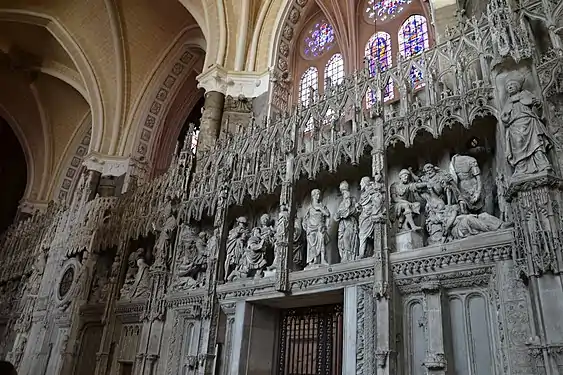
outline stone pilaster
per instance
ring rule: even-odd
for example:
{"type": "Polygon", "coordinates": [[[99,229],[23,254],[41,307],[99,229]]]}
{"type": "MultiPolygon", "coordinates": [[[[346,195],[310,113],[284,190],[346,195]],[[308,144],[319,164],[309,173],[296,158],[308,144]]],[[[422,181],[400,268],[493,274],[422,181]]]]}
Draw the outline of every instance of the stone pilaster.
{"type": "Polygon", "coordinates": [[[221,181],[222,189],[220,191],[214,221],[214,228],[213,235],[215,239],[216,247],[216,253],[209,254],[208,263],[206,274],[206,280],[207,292],[204,301],[204,305],[202,309],[202,327],[200,335],[199,360],[200,365],[198,375],[212,375],[215,356],[215,347],[217,340],[217,329],[219,322],[220,308],[217,300],[216,291],[218,280],[223,280],[224,278],[222,265],[225,263],[225,247],[227,236],[227,226],[226,222],[228,187],[221,181]]]}
{"type": "Polygon", "coordinates": [[[424,295],[424,308],[426,316],[426,328],[427,348],[426,357],[424,361],[424,366],[426,367],[428,375],[446,375],[447,371],[447,363],[445,353],[444,334],[443,329],[444,323],[442,307],[442,291],[438,282],[430,282],[423,285],[422,288],[424,295]]]}
{"type": "Polygon", "coordinates": [[[563,318],[559,312],[563,309],[563,281],[561,277],[563,270],[563,253],[562,198],[563,180],[547,173],[512,182],[507,194],[510,202],[515,223],[516,231],[513,258],[516,262],[518,274],[528,287],[532,306],[531,326],[532,336],[528,341],[530,355],[536,358],[535,362],[538,368],[544,368],[547,373],[558,374],[558,364],[562,359],[559,354],[563,345],[563,334],[560,329],[563,324],[563,318]]]}

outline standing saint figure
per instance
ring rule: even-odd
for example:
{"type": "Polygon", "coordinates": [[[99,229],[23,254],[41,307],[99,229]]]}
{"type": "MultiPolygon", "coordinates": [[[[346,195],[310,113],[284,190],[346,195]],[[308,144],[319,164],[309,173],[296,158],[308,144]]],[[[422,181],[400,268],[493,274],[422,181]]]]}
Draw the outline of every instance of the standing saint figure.
{"type": "Polygon", "coordinates": [[[357,212],[356,207],[356,199],[350,195],[349,185],[347,181],[342,181],[339,187],[342,199],[335,214],[335,219],[338,223],[338,248],[341,260],[341,262],[346,262],[353,261],[357,257],[358,243],[358,221],[356,217],[357,212]]]}
{"type": "Polygon", "coordinates": [[[506,128],[506,154],[509,164],[514,168],[513,179],[523,176],[551,170],[551,165],[547,157],[547,150],[551,145],[548,131],[539,115],[542,105],[541,101],[529,91],[523,88],[524,78],[520,73],[515,72],[508,76],[505,85],[506,91],[509,96],[501,114],[501,119],[506,128]]]}
{"type": "Polygon", "coordinates": [[[164,223],[161,225],[153,225],[153,229],[159,233],[154,247],[155,257],[155,262],[154,266],[159,267],[165,267],[172,254],[172,245],[171,241],[172,233],[175,230],[177,223],[176,219],[172,211],[172,205],[170,201],[168,201],[165,206],[164,211],[164,223]]]}
{"type": "Polygon", "coordinates": [[[363,258],[367,255],[368,240],[373,239],[376,223],[381,222],[385,219],[385,198],[383,194],[384,185],[381,181],[381,175],[377,174],[373,182],[369,177],[363,177],[360,181],[360,186],[361,192],[359,201],[357,206],[360,213],[359,218],[359,259],[363,258]]]}
{"type": "Polygon", "coordinates": [[[248,237],[247,218],[243,216],[236,219],[236,225],[229,231],[226,246],[226,257],[224,267],[225,274],[224,275],[226,282],[232,268],[236,268],[239,264],[245,248],[248,237]]]}
{"type": "Polygon", "coordinates": [[[312,202],[306,214],[303,219],[303,229],[305,230],[307,238],[307,267],[319,264],[328,264],[326,257],[326,246],[329,241],[328,230],[328,226],[330,218],[330,213],[325,205],[320,201],[321,197],[321,193],[319,189],[313,189],[311,193],[312,202]]]}

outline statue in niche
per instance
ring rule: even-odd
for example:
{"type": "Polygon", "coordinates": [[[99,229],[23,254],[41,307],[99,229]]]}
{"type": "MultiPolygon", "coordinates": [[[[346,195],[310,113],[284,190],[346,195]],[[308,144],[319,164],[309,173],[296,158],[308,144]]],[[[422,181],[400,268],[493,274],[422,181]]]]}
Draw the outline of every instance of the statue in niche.
{"type": "Polygon", "coordinates": [[[150,292],[149,275],[149,266],[145,260],[145,252],[143,248],[139,248],[137,251],[130,255],[129,260],[129,265],[125,282],[121,290],[121,298],[133,300],[132,299],[149,297],[148,296],[150,292]]]}
{"type": "Polygon", "coordinates": [[[444,226],[444,235],[449,239],[453,239],[454,240],[467,238],[467,237],[497,230],[508,227],[511,225],[487,213],[473,214],[465,213],[462,207],[456,204],[452,205],[448,205],[444,210],[444,215],[445,219],[444,226]]]}
{"type": "Polygon", "coordinates": [[[384,186],[381,175],[377,174],[372,182],[370,177],[363,177],[360,181],[360,190],[361,188],[360,198],[357,204],[357,211],[360,213],[359,218],[359,250],[358,254],[359,258],[364,258],[367,253],[368,240],[373,239],[375,231],[375,224],[384,220],[385,216],[385,207],[384,186]]]}
{"type": "Polygon", "coordinates": [[[311,204],[303,220],[303,228],[306,232],[307,244],[307,264],[306,268],[321,264],[328,264],[326,257],[326,246],[329,242],[328,229],[330,217],[330,213],[325,205],[320,201],[321,197],[321,193],[319,189],[315,189],[311,191],[311,204]]]}
{"type": "Polygon", "coordinates": [[[339,188],[342,198],[335,214],[335,219],[338,223],[338,248],[341,260],[341,262],[346,262],[353,261],[357,257],[358,245],[358,221],[356,217],[357,209],[356,199],[351,196],[348,181],[341,181],[339,188]]]}
{"type": "Polygon", "coordinates": [[[30,277],[27,282],[28,288],[29,293],[33,295],[37,295],[41,284],[42,277],[44,273],[46,265],[48,254],[48,248],[44,248],[42,247],[39,252],[36,259],[32,266],[32,272],[30,277]]]}
{"type": "Polygon", "coordinates": [[[259,223],[260,225],[261,237],[264,241],[264,251],[269,254],[273,252],[274,242],[275,230],[272,224],[272,220],[269,214],[263,214],[260,218],[259,223]]]}
{"type": "Polygon", "coordinates": [[[476,159],[471,156],[463,155],[454,155],[451,160],[450,165],[450,170],[458,195],[457,199],[460,204],[463,205],[463,209],[473,213],[482,212],[484,205],[483,186],[481,178],[481,172],[476,159]]]}
{"type": "Polygon", "coordinates": [[[245,248],[244,254],[237,269],[238,276],[252,277],[254,273],[256,278],[263,276],[263,271],[265,268],[267,263],[265,259],[265,238],[260,227],[254,227],[252,231],[245,248]]]}
{"type": "Polygon", "coordinates": [[[548,132],[540,116],[542,105],[541,101],[533,94],[523,87],[525,79],[523,75],[518,72],[512,72],[506,79],[505,86],[508,97],[501,114],[501,119],[506,128],[506,155],[509,163],[514,169],[512,179],[516,179],[541,172],[553,170],[551,164],[547,157],[547,152],[551,144],[548,132]]]}
{"type": "Polygon", "coordinates": [[[302,221],[300,217],[296,217],[294,221],[293,240],[293,248],[292,252],[293,268],[296,270],[303,268],[303,257],[305,238],[304,240],[302,221]]]}
{"type": "Polygon", "coordinates": [[[280,211],[278,215],[278,219],[276,223],[274,238],[274,260],[271,266],[268,267],[268,270],[275,270],[279,269],[283,249],[282,245],[286,240],[289,230],[289,211],[287,205],[283,204],[280,207],[280,211]]]}
{"type": "Polygon", "coordinates": [[[203,272],[207,271],[208,249],[207,245],[208,241],[208,237],[206,232],[200,232],[195,242],[195,252],[186,252],[183,256],[181,262],[177,268],[177,273],[178,279],[175,286],[180,289],[191,287],[198,287],[202,285],[203,281],[200,276],[203,272]]]}
{"type": "Polygon", "coordinates": [[[239,265],[245,248],[248,235],[247,218],[243,216],[236,219],[236,225],[229,231],[226,246],[226,258],[224,267],[225,275],[225,281],[227,281],[231,270],[239,265]]]}
{"type": "Polygon", "coordinates": [[[421,196],[425,199],[426,203],[425,207],[426,215],[426,229],[429,235],[428,240],[429,244],[443,243],[446,239],[446,234],[444,230],[444,225],[447,219],[444,211],[447,205],[453,204],[453,180],[452,176],[446,173],[437,167],[431,164],[426,164],[423,168],[423,175],[419,178],[425,185],[425,189],[421,192],[421,196]]]}
{"type": "Polygon", "coordinates": [[[172,254],[171,249],[172,245],[171,240],[172,233],[175,229],[177,225],[177,221],[172,211],[172,204],[169,199],[166,203],[164,210],[164,223],[161,225],[153,225],[153,230],[158,233],[157,239],[154,248],[154,252],[156,256],[155,265],[159,267],[165,267],[167,262],[172,254]]]}
{"type": "Polygon", "coordinates": [[[399,232],[420,230],[421,228],[414,223],[414,216],[420,214],[420,202],[416,201],[415,193],[419,192],[426,187],[426,184],[418,182],[418,178],[409,170],[403,168],[399,173],[399,181],[391,184],[390,188],[391,208],[397,220],[399,232]],[[413,182],[414,178],[417,180],[413,182]]]}
{"type": "Polygon", "coordinates": [[[109,289],[110,285],[109,280],[107,273],[107,268],[102,270],[98,270],[96,274],[93,288],[91,298],[91,303],[103,303],[107,297],[109,293],[109,289]]]}

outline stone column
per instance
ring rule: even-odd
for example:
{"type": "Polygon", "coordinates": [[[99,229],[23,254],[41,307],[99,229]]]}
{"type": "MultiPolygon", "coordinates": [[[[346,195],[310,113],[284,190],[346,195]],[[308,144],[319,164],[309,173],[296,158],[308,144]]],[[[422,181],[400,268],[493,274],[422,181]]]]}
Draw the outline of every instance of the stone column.
{"type": "Polygon", "coordinates": [[[424,297],[424,305],[427,321],[426,327],[427,347],[426,357],[424,363],[429,375],[446,375],[447,368],[447,364],[445,356],[443,326],[444,323],[442,309],[442,291],[438,282],[430,282],[422,286],[424,297]]]}
{"type": "MultiPolygon", "coordinates": [[[[373,295],[375,299],[376,331],[376,351],[377,375],[391,375],[396,373],[396,352],[393,328],[393,308],[390,289],[391,284],[389,254],[389,230],[390,224],[387,213],[389,209],[389,199],[387,195],[387,189],[383,188],[384,204],[384,213],[376,219],[374,233],[374,274],[373,295]]],[[[388,186],[387,181],[386,158],[382,119],[383,113],[378,118],[376,113],[371,112],[370,120],[376,127],[377,131],[374,137],[374,148],[372,152],[372,175],[383,186],[388,186]]]]}
{"type": "Polygon", "coordinates": [[[198,139],[198,150],[204,151],[205,150],[209,150],[214,144],[218,136],[220,131],[225,99],[225,95],[218,91],[206,91],[202,116],[200,126],[200,131],[198,139]]]}

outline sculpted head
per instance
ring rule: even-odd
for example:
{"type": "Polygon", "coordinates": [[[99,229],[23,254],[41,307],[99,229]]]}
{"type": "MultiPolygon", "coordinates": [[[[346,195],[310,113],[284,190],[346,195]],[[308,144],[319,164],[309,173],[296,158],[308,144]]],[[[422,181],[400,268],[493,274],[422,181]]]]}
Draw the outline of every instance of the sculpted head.
{"type": "Polygon", "coordinates": [[[260,218],[260,224],[264,226],[268,225],[270,222],[270,216],[267,214],[263,214],[260,218]]]}
{"type": "Polygon", "coordinates": [[[508,76],[505,83],[505,87],[509,95],[513,95],[517,93],[522,90],[523,85],[524,81],[524,77],[518,72],[514,72],[508,76]]]}
{"type": "Polygon", "coordinates": [[[246,227],[247,223],[247,218],[243,216],[236,218],[237,225],[240,227],[246,227]]]}
{"type": "Polygon", "coordinates": [[[371,180],[370,177],[366,176],[360,180],[360,187],[362,190],[367,188],[370,184],[371,180]]]}
{"type": "Polygon", "coordinates": [[[340,193],[345,197],[351,196],[350,195],[349,185],[347,181],[342,181],[339,186],[340,193]]]}
{"type": "Polygon", "coordinates": [[[428,176],[429,177],[434,177],[436,174],[436,169],[434,165],[430,164],[426,164],[425,166],[424,164],[423,170],[424,174],[428,176]]]}
{"type": "Polygon", "coordinates": [[[315,201],[319,201],[321,196],[321,193],[319,189],[313,189],[311,192],[311,196],[314,202],[315,201]]]}
{"type": "Polygon", "coordinates": [[[402,183],[408,183],[409,181],[410,176],[410,172],[407,170],[406,169],[402,169],[399,173],[399,178],[402,183]]]}

